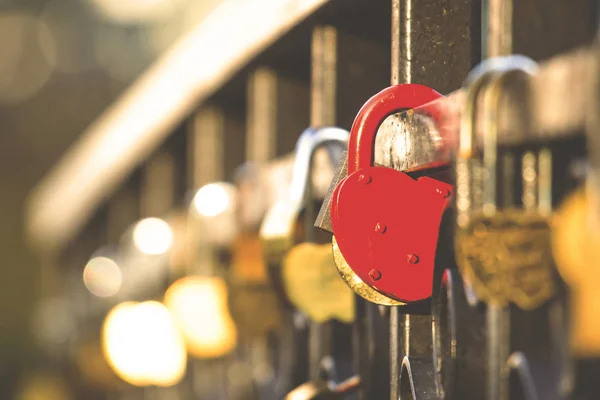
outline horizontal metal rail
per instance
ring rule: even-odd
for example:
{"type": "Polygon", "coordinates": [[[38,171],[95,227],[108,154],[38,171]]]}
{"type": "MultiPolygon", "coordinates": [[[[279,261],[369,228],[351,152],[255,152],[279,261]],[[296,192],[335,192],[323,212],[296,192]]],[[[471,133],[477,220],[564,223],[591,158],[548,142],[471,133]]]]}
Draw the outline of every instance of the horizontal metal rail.
{"type": "Polygon", "coordinates": [[[31,242],[50,249],[59,249],[76,234],[102,202],[121,184],[128,174],[156,149],[181,120],[254,58],[295,26],[326,4],[329,0],[279,0],[242,2],[227,0],[194,29],[177,42],[138,79],[129,89],[90,126],[30,195],[26,212],[26,229],[31,242]]]}

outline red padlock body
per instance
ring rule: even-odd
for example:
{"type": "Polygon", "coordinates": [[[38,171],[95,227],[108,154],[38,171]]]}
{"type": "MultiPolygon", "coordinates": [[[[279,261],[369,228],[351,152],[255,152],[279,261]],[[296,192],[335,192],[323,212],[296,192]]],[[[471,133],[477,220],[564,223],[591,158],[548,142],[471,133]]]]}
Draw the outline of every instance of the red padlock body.
{"type": "Polygon", "coordinates": [[[452,195],[452,185],[429,177],[414,179],[405,173],[386,167],[368,167],[359,169],[346,177],[334,190],[331,208],[331,223],[341,252],[355,273],[368,285],[387,296],[406,303],[422,300],[432,296],[434,265],[440,221],[452,195]]]}

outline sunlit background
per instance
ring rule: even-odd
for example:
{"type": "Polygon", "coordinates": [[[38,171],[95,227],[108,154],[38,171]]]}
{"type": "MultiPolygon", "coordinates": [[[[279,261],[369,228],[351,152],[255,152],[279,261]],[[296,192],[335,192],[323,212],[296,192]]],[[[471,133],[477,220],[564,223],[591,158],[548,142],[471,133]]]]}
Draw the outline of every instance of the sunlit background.
{"type": "MultiPolygon", "coordinates": [[[[77,324],[78,308],[72,301],[82,294],[65,293],[63,298],[37,302],[40,286],[39,274],[42,270],[39,260],[33,257],[24,242],[23,211],[26,194],[82,131],[179,37],[195,26],[220,0],[0,0],[0,211],[0,249],[3,271],[0,286],[0,394],[21,390],[22,399],[64,399],[66,388],[55,376],[44,374],[29,377],[32,385],[24,381],[21,373],[36,362],[38,343],[58,344],[69,340],[69,334],[77,324]]],[[[184,339],[175,335],[172,325],[161,323],[172,319],[166,307],[153,302],[114,308],[104,327],[104,352],[110,356],[118,346],[125,346],[129,351],[160,358],[168,354],[174,358],[158,363],[171,371],[138,371],[136,365],[120,365],[121,359],[108,357],[113,365],[129,372],[132,380],[155,380],[159,386],[180,379],[185,363],[184,339]],[[122,323],[132,325],[166,339],[164,344],[173,350],[155,347],[156,354],[151,354],[144,348],[153,339],[148,337],[146,342],[136,340],[114,343],[112,338],[124,330],[133,338],[137,334],[122,323]]],[[[74,281],[82,282],[92,295],[104,299],[116,298],[131,286],[131,260],[118,258],[108,249],[90,258],[81,276],[73,277],[74,281]]],[[[143,254],[156,256],[168,251],[173,239],[169,225],[161,219],[141,220],[133,229],[133,241],[143,254]]],[[[139,359],[139,363],[153,364],[145,359],[139,359]]]]}

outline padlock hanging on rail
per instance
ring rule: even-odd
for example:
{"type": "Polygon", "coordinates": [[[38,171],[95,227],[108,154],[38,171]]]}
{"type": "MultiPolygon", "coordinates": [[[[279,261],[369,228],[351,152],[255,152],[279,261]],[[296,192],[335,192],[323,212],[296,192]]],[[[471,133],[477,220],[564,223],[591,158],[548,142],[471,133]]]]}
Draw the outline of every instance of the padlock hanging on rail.
{"type": "Polygon", "coordinates": [[[390,168],[374,166],[373,149],[378,128],[388,116],[403,110],[419,107],[438,99],[441,95],[428,87],[416,84],[390,86],[371,98],[360,110],[353,124],[350,136],[348,159],[348,174],[335,188],[331,201],[331,221],[336,243],[342,256],[359,279],[372,289],[400,303],[412,303],[429,298],[432,293],[435,257],[439,228],[443,213],[450,204],[453,189],[449,183],[428,177],[414,178],[407,174],[390,168]]]}
{"type": "MultiPolygon", "coordinates": [[[[459,225],[471,217],[471,210],[466,205],[479,211],[483,203],[495,210],[495,197],[496,174],[494,164],[496,160],[496,125],[497,115],[499,90],[504,88],[508,76],[512,77],[521,70],[534,70],[536,65],[530,59],[519,56],[513,56],[486,60],[477,66],[470,74],[467,80],[465,101],[462,116],[462,134],[456,167],[456,198],[459,221],[459,225]],[[479,155],[481,147],[476,141],[475,116],[485,114],[481,126],[482,130],[486,164],[488,175],[482,172],[482,162],[474,155],[479,155]],[[486,109],[478,113],[475,107],[481,103],[486,109]],[[470,156],[469,163],[467,166],[465,159],[470,156]],[[472,173],[466,177],[465,170],[472,173]]],[[[477,297],[473,295],[472,284],[467,278],[467,284],[463,285],[463,277],[454,269],[446,269],[442,276],[440,295],[434,299],[432,310],[432,332],[434,365],[440,366],[436,373],[437,385],[440,396],[448,399],[477,398],[485,398],[489,383],[486,377],[486,369],[481,367],[481,360],[488,347],[486,336],[482,334],[487,316],[477,307],[473,307],[477,302],[477,297]]],[[[508,348],[505,353],[494,359],[493,365],[505,365],[508,357],[508,348]]],[[[494,251],[489,245],[482,245],[473,247],[482,253],[494,251]]],[[[525,368],[522,364],[514,367],[523,377],[525,368]]],[[[454,239],[460,241],[465,238],[459,234],[454,239]]],[[[454,246],[463,246],[462,242],[458,242],[454,246]]],[[[469,267],[462,265],[461,272],[469,267]]],[[[500,348],[491,343],[491,347],[500,348]]],[[[459,263],[465,261],[460,257],[459,263]]]]}
{"type": "Polygon", "coordinates": [[[272,277],[281,287],[286,300],[291,302],[293,306],[303,312],[314,321],[319,322],[335,319],[348,323],[354,320],[354,299],[351,292],[343,283],[335,270],[330,246],[314,243],[298,243],[297,234],[299,219],[304,208],[314,197],[313,190],[309,190],[313,183],[316,171],[313,167],[313,158],[319,149],[327,150],[330,165],[337,165],[340,151],[346,149],[349,136],[347,131],[335,127],[307,128],[301,135],[297,142],[289,195],[274,203],[267,213],[261,227],[261,237],[267,260],[277,270],[272,277]]]}
{"type": "MultiPolygon", "coordinates": [[[[473,71],[471,77],[472,83],[462,116],[459,149],[456,162],[456,220],[457,226],[455,248],[458,265],[467,284],[471,286],[478,299],[503,306],[512,303],[525,310],[536,308],[550,298],[554,292],[554,283],[552,273],[553,264],[551,255],[549,222],[550,210],[539,206],[535,195],[533,203],[524,196],[523,208],[518,208],[510,204],[506,207],[497,207],[497,174],[498,110],[504,85],[508,79],[518,76],[526,78],[535,72],[536,66],[535,62],[523,56],[511,56],[488,60],[473,71]],[[480,93],[484,87],[485,127],[481,145],[477,141],[477,134],[474,107],[480,93]]],[[[535,163],[536,156],[531,154],[535,163]]]]}

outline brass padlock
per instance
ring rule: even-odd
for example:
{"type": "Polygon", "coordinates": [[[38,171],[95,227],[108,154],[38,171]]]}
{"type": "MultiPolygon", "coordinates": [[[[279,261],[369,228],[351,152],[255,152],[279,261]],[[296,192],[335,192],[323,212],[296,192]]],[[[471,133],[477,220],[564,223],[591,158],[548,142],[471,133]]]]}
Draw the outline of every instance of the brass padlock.
{"type": "Polygon", "coordinates": [[[537,156],[533,153],[526,153],[523,158],[523,207],[497,207],[497,158],[498,110],[503,88],[508,79],[518,77],[527,78],[535,69],[535,62],[523,57],[513,56],[500,59],[488,72],[481,75],[471,85],[461,123],[459,152],[456,163],[456,200],[457,216],[456,249],[457,263],[467,284],[471,285],[478,299],[501,306],[513,303],[522,309],[529,310],[537,307],[549,299],[554,293],[553,264],[550,246],[549,216],[551,208],[544,202],[549,198],[548,185],[539,188],[546,191],[536,196],[539,168],[544,178],[543,182],[549,181],[546,175],[551,173],[551,163],[547,162],[550,156],[544,149],[537,156]],[[483,151],[478,152],[475,105],[478,101],[480,92],[484,89],[484,108],[483,151]]]}
{"type": "Polygon", "coordinates": [[[569,286],[571,298],[571,322],[570,345],[573,355],[579,358],[600,357],[600,351],[600,299],[598,292],[600,285],[600,233],[593,229],[590,216],[590,208],[592,204],[583,187],[567,197],[553,219],[552,230],[552,242],[554,255],[560,275],[569,286]]]}
{"type": "MultiPolygon", "coordinates": [[[[313,159],[319,155],[316,151],[327,150],[332,146],[347,147],[348,132],[339,128],[326,127],[316,129],[310,128],[302,133],[297,143],[292,178],[289,193],[274,204],[267,213],[261,227],[261,236],[264,246],[266,258],[275,271],[272,276],[275,282],[280,281],[283,291],[282,296],[291,301],[294,306],[316,322],[324,322],[331,319],[336,319],[348,323],[354,320],[354,298],[351,291],[344,285],[337,274],[329,246],[312,243],[302,243],[308,238],[316,242],[320,241],[312,233],[312,222],[301,214],[312,206],[314,197],[321,197],[324,193],[314,193],[314,179],[323,174],[323,165],[318,165],[313,168],[313,159]]],[[[332,157],[330,152],[328,161],[331,166],[332,157]]]]}
{"type": "Polygon", "coordinates": [[[336,319],[345,323],[351,323],[354,319],[354,296],[351,290],[344,284],[336,270],[331,251],[331,246],[327,244],[302,243],[293,247],[285,257],[282,268],[282,276],[287,295],[295,306],[316,322],[321,323],[331,319],[336,319]]]}

